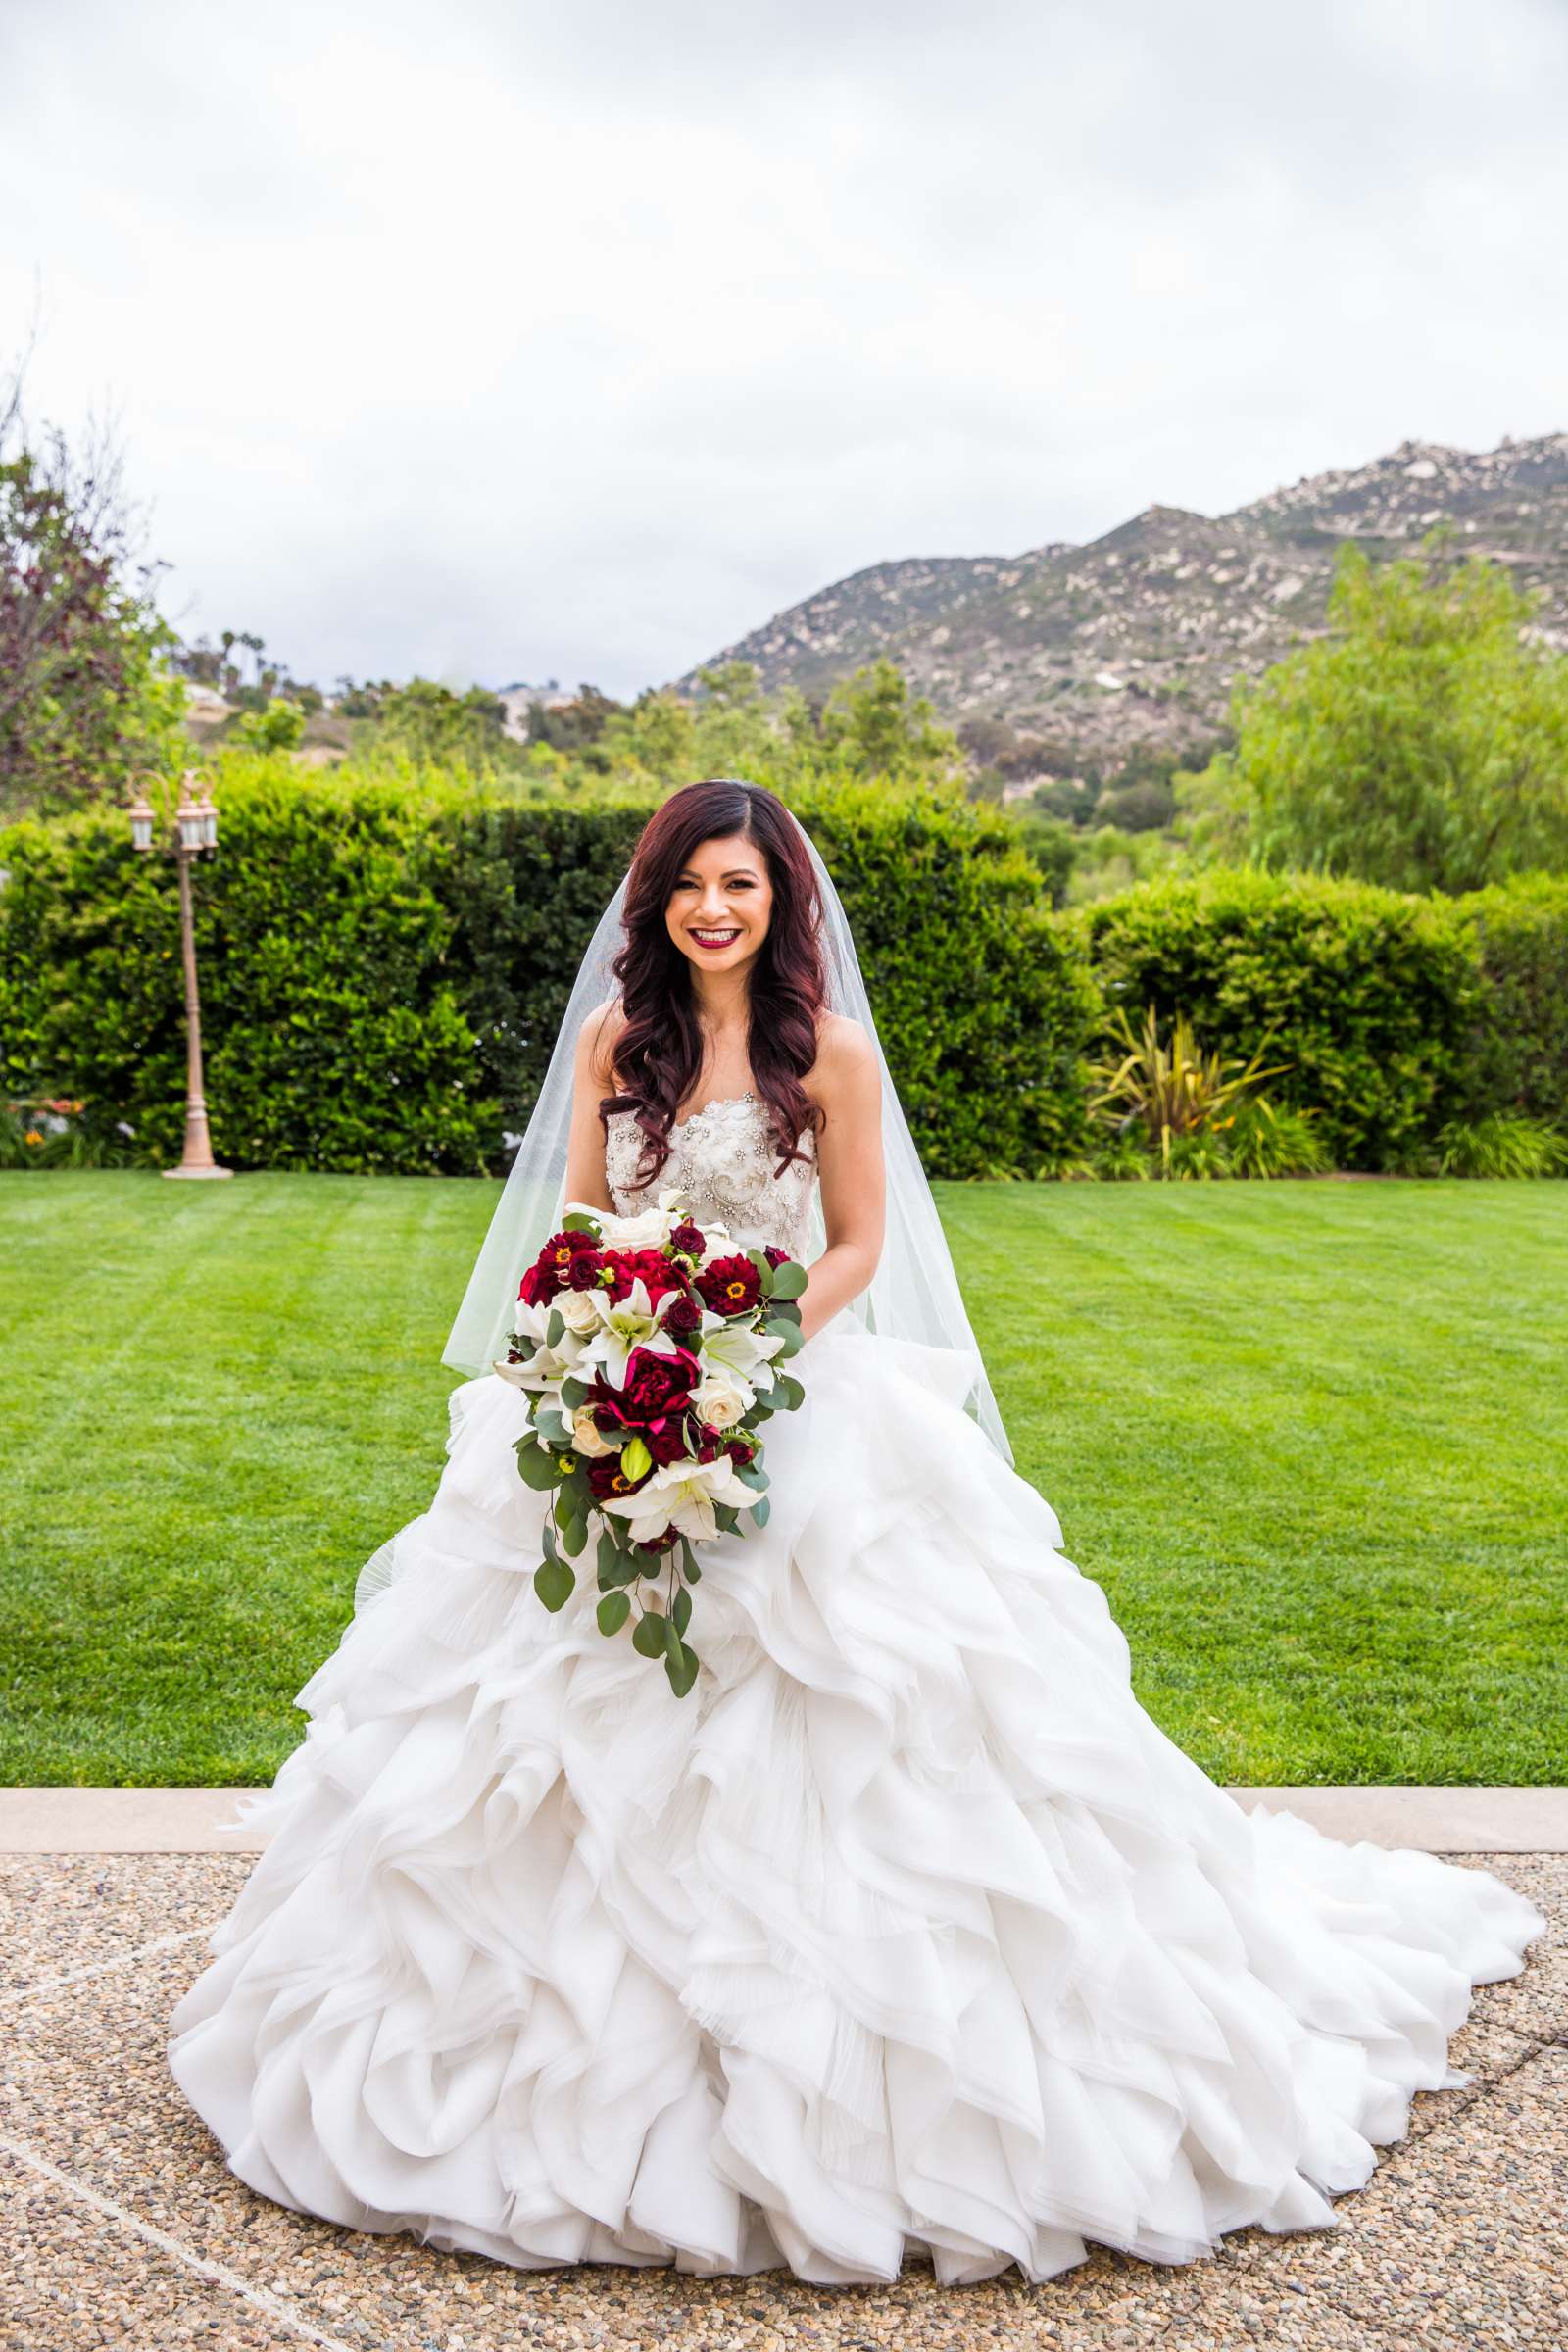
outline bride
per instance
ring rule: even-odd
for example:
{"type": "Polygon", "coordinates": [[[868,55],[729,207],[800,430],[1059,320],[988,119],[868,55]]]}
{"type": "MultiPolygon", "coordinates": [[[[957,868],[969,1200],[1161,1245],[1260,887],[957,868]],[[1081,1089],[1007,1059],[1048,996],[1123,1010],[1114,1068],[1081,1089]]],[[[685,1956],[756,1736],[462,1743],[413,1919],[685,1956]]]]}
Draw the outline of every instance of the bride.
{"type": "Polygon", "coordinates": [[[1466,2082],[1446,2061],[1474,1984],[1516,1975],[1543,1916],[1494,1875],[1415,1852],[1338,1843],[1289,1813],[1248,1815],[1161,1735],[1131,1694],[1127,1647],[1100,1590],[1063,1557],[1052,1509],[1013,1470],[924,1178],[881,1057],[842,907],[802,827],[765,789],[715,779],[682,789],[654,815],[584,961],[546,1083],[446,1352],[476,1377],[454,1392],[448,1463],[431,1506],[368,1564],[343,1642],[300,1693],[310,1732],[249,1815],[273,1835],[173,2020],[172,2069],[240,2178],[269,2198],[366,2231],[403,2230],[520,2266],[662,2262],[698,2275],[788,2268],[813,2282],[889,2281],[911,2254],[951,2284],[1017,2268],[1038,2282],[1083,2260],[1089,2239],[1172,2264],[1208,2254],[1225,2230],[1319,2229],[1407,2128],[1411,2091],[1466,2082]],[[702,1665],[686,1696],[596,1622],[590,1579],[552,1616],[533,1593],[544,1503],[516,1472],[525,1398],[497,1373],[519,1277],[570,1200],[631,1214],[671,1187],[741,1241],[808,1257],[802,1408],[768,1425],[769,1521],[709,1546],[696,1618],[702,1665]]]}

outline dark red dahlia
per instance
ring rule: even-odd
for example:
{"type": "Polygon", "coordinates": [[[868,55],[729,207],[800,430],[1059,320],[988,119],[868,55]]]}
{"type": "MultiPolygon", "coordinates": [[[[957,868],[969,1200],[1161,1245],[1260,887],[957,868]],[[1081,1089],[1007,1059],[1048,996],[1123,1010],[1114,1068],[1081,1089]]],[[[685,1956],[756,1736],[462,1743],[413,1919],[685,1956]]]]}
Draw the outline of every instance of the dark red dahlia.
{"type": "Polygon", "coordinates": [[[757,1268],[747,1256],[736,1254],[715,1261],[695,1276],[697,1287],[707,1304],[717,1314],[733,1317],[755,1310],[761,1298],[760,1278],[757,1268]]]}
{"type": "Polygon", "coordinates": [[[580,1257],[598,1254],[598,1244],[593,1235],[580,1229],[557,1233],[547,1241],[534,1265],[524,1274],[518,1296],[529,1304],[547,1304],[569,1282],[573,1288],[592,1287],[571,1280],[573,1266],[580,1257]]]}
{"type": "Polygon", "coordinates": [[[588,1461],[586,1467],[589,1485],[597,1500],[603,1501],[619,1498],[636,1492],[652,1474],[652,1468],[639,1479],[630,1479],[624,1473],[618,1453],[588,1461]]]}

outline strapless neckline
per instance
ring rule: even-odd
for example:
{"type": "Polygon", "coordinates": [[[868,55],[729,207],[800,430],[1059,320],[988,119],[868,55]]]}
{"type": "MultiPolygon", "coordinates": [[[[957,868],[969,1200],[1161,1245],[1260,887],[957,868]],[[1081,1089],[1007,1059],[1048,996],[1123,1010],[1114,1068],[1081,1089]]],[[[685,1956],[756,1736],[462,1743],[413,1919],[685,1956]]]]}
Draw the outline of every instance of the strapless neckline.
{"type": "Polygon", "coordinates": [[[714,1110],[759,1100],[755,1090],[749,1089],[739,1094],[721,1098],[712,1098],[697,1110],[683,1118],[671,1122],[671,1133],[688,1128],[714,1110]]]}

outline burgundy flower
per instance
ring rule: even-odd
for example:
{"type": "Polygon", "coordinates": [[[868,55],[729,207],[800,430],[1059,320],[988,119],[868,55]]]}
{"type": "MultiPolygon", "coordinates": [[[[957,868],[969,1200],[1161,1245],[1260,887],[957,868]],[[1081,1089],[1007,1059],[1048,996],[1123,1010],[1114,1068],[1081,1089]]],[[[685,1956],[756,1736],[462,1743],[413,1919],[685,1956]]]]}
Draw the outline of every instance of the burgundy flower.
{"type": "Polygon", "coordinates": [[[770,1267],[775,1269],[791,1261],[788,1252],[772,1246],[765,1246],[763,1253],[770,1267]]]}
{"type": "MultiPolygon", "coordinates": [[[[570,1280],[575,1260],[589,1253],[597,1253],[598,1245],[592,1234],[579,1230],[557,1232],[545,1245],[534,1264],[524,1275],[519,1290],[519,1297],[529,1304],[548,1304],[570,1280]]],[[[571,1287],[586,1287],[579,1282],[571,1287]]]]}
{"type": "Polygon", "coordinates": [[[618,1498],[634,1493],[653,1474],[651,1469],[640,1479],[629,1479],[622,1468],[619,1454],[611,1455],[592,1460],[585,1465],[591,1490],[597,1500],[604,1501],[618,1498]]]}
{"type": "Polygon", "coordinates": [[[729,1318],[753,1311],[761,1299],[760,1278],[757,1269],[747,1256],[736,1254],[715,1261],[695,1276],[697,1287],[708,1305],[715,1312],[729,1318]]]}
{"type": "Polygon", "coordinates": [[[663,1322],[665,1330],[675,1337],[689,1336],[701,1330],[702,1310],[700,1302],[687,1292],[677,1297],[664,1313],[663,1322]]]}
{"type": "Polygon", "coordinates": [[[596,1250],[591,1253],[582,1251],[574,1257],[566,1276],[566,1282],[573,1291],[584,1292],[602,1287],[604,1254],[596,1250]]]}
{"type": "Polygon", "coordinates": [[[756,1448],[744,1436],[732,1436],[723,1445],[723,1449],[738,1466],[744,1467],[755,1458],[756,1448]]]}
{"type": "Polygon", "coordinates": [[[679,1540],[679,1532],[671,1526],[666,1528],[661,1536],[653,1539],[641,1540],[635,1547],[648,1554],[661,1555],[673,1548],[679,1540]]]}
{"type": "Polygon", "coordinates": [[[683,1221],[673,1229],[670,1238],[672,1247],[683,1253],[694,1256],[700,1256],[706,1245],[704,1234],[696,1224],[690,1221],[683,1221]]]}
{"type": "Polygon", "coordinates": [[[690,1419],[689,1415],[670,1413],[655,1423],[644,1426],[640,1432],[656,1463],[662,1466],[687,1458],[690,1448],[690,1419]]]}
{"type": "Polygon", "coordinates": [[[640,1348],[633,1350],[618,1396],[622,1417],[628,1423],[642,1425],[687,1410],[690,1393],[701,1371],[696,1359],[683,1348],[667,1355],[640,1348]]]}

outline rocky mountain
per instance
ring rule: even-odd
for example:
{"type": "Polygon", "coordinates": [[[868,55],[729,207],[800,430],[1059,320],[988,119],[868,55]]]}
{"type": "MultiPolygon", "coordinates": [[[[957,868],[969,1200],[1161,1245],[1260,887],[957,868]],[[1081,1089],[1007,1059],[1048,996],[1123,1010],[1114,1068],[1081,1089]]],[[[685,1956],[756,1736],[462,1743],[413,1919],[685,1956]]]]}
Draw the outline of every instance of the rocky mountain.
{"type": "MultiPolygon", "coordinates": [[[[1060,769],[1078,756],[1111,760],[1145,745],[1196,757],[1222,726],[1235,678],[1256,672],[1322,628],[1328,587],[1339,545],[1353,538],[1375,557],[1412,553],[1435,524],[1450,525],[1456,548],[1488,554],[1542,596],[1536,626],[1544,639],[1568,650],[1568,433],[1475,454],[1413,441],[1358,469],[1310,476],[1217,518],[1156,505],[1087,546],[1045,545],[1012,558],[913,559],[877,564],[827,587],[712,657],[755,663],[766,691],[821,692],[857,666],[886,654],[952,722],[999,719],[1040,744],[1042,767],[1060,769]]],[[[676,682],[681,692],[696,689],[696,671],[676,682]]]]}

